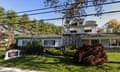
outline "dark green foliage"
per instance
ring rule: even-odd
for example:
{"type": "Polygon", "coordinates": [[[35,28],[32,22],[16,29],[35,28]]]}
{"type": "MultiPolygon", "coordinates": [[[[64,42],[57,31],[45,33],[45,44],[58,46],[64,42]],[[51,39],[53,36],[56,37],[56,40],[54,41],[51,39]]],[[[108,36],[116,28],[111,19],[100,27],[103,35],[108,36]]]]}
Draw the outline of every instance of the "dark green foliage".
{"type": "Polygon", "coordinates": [[[63,52],[60,50],[53,48],[49,48],[51,49],[47,49],[46,53],[54,55],[63,55],[63,52]]]}
{"type": "Polygon", "coordinates": [[[41,42],[38,42],[36,43],[32,41],[31,41],[27,43],[27,45],[20,48],[23,54],[28,55],[39,55],[43,54],[43,45],[42,47],[41,42]]]}

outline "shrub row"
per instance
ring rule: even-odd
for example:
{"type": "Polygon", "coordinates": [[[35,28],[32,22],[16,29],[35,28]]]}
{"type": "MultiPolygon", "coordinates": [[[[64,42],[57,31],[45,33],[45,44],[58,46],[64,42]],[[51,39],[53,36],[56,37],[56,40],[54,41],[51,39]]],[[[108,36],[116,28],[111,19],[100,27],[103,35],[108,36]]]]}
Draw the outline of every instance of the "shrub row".
{"type": "Polygon", "coordinates": [[[65,55],[70,56],[74,56],[77,50],[75,49],[73,50],[67,50],[65,53],[65,55]]]}
{"type": "Polygon", "coordinates": [[[54,48],[51,48],[47,49],[46,53],[54,55],[63,55],[63,52],[60,50],[54,48]]]}
{"type": "Polygon", "coordinates": [[[35,43],[37,44],[30,42],[28,42],[26,46],[24,46],[20,47],[20,49],[22,52],[22,54],[29,55],[39,55],[43,54],[43,45],[42,47],[41,42],[35,43]]]}
{"type": "Polygon", "coordinates": [[[35,46],[30,46],[32,47],[28,46],[24,46],[19,49],[22,51],[22,54],[29,55],[39,55],[43,54],[43,47],[35,46]]]}
{"type": "Polygon", "coordinates": [[[68,50],[63,53],[61,50],[53,48],[48,48],[50,49],[47,49],[46,53],[54,55],[63,55],[70,56],[74,56],[75,52],[76,54],[76,49],[72,50],[68,50]]]}

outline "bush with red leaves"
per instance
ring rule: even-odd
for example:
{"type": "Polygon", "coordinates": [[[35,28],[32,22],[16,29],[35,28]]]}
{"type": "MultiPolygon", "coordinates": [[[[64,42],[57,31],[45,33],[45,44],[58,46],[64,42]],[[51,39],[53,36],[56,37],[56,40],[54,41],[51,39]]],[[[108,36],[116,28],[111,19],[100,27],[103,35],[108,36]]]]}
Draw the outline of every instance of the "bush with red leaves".
{"type": "Polygon", "coordinates": [[[76,64],[85,65],[101,65],[106,62],[107,62],[107,57],[106,52],[104,48],[101,44],[92,45],[88,44],[82,44],[84,45],[80,48],[79,47],[78,51],[75,53],[74,60],[76,64]]]}

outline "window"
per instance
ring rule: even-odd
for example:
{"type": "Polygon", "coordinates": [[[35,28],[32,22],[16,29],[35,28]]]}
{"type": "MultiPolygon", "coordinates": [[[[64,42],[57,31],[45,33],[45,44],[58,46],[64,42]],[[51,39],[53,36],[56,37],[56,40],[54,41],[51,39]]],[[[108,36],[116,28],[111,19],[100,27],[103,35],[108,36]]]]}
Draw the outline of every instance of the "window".
{"type": "Polygon", "coordinates": [[[23,47],[26,43],[26,41],[24,39],[22,42],[23,47]]]}
{"type": "Polygon", "coordinates": [[[92,30],[91,29],[88,29],[84,30],[84,32],[92,32],[92,30]]]}
{"type": "Polygon", "coordinates": [[[44,45],[55,45],[55,40],[44,40],[44,45]]]}
{"type": "Polygon", "coordinates": [[[69,32],[73,33],[77,33],[77,31],[75,30],[73,30],[69,32]]]}
{"type": "Polygon", "coordinates": [[[111,43],[112,43],[112,46],[116,46],[117,44],[117,40],[115,39],[113,39],[111,43]]]}
{"type": "Polygon", "coordinates": [[[71,26],[77,26],[77,22],[73,23],[72,22],[71,26]]]}
{"type": "Polygon", "coordinates": [[[99,44],[99,40],[91,40],[91,43],[94,44],[99,44]]]}

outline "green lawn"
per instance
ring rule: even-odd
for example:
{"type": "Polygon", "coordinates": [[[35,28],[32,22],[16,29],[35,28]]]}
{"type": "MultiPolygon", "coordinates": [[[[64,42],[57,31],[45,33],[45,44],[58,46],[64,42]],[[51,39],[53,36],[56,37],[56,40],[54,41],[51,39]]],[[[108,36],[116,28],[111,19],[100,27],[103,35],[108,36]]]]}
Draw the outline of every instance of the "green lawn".
{"type": "Polygon", "coordinates": [[[111,52],[107,53],[109,61],[109,63],[107,63],[101,66],[79,66],[74,64],[73,61],[72,57],[56,56],[50,55],[46,55],[48,54],[41,56],[29,56],[17,58],[5,61],[3,59],[4,57],[2,53],[0,53],[0,66],[11,67],[13,67],[25,69],[30,69],[43,71],[54,72],[120,72],[120,53],[111,53],[113,52],[109,53],[111,52]]]}

